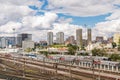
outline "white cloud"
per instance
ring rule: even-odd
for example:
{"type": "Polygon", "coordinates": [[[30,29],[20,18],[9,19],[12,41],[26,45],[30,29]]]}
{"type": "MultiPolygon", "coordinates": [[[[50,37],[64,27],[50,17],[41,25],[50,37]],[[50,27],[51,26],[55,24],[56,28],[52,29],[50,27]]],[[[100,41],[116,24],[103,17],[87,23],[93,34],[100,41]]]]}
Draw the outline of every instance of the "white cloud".
{"type": "Polygon", "coordinates": [[[57,19],[57,15],[53,13],[48,13],[50,12],[45,13],[45,15],[34,16],[34,15],[36,12],[36,11],[28,7],[31,6],[35,6],[40,8],[42,6],[43,2],[41,2],[38,0],[0,0],[0,6],[1,4],[0,9],[0,36],[13,36],[13,30],[11,29],[15,28],[16,32],[17,33],[15,34],[24,32],[28,32],[32,34],[34,35],[32,36],[38,36],[33,38],[36,39],[36,38],[41,39],[37,37],[39,36],[40,37],[38,34],[43,32],[43,30],[42,31],[36,30],[36,28],[38,29],[48,29],[52,27],[53,22],[57,19]]]}
{"type": "Polygon", "coordinates": [[[27,6],[31,5],[35,5],[36,7],[40,7],[41,5],[43,3],[38,0],[0,0],[1,5],[2,4],[4,4],[9,5],[7,4],[12,5],[21,6],[22,5],[27,6]]]}
{"type": "MultiPolygon", "coordinates": [[[[55,36],[57,32],[64,32],[65,38],[72,35],[76,36],[76,29],[80,28],[84,29],[82,26],[74,25],[67,23],[53,23],[53,29],[51,30],[41,30],[29,29],[29,32],[28,30],[22,31],[23,33],[26,32],[32,34],[33,34],[33,40],[36,41],[43,40],[47,40],[47,32],[52,31],[54,34],[55,36]]],[[[84,30],[83,33],[84,35],[84,30]]],[[[55,40],[55,37],[54,38],[55,40]]]]}
{"type": "Polygon", "coordinates": [[[8,5],[7,6],[3,4],[3,5],[1,5],[2,7],[0,7],[0,12],[1,14],[0,15],[1,18],[2,18],[1,23],[2,21],[6,21],[7,22],[7,21],[11,21],[11,20],[16,21],[18,19],[22,18],[23,16],[25,16],[31,13],[32,11],[31,9],[26,6],[17,6],[17,7],[12,5],[8,5]],[[2,8],[3,7],[3,8],[2,8]]]}
{"type": "Polygon", "coordinates": [[[117,20],[113,20],[102,22],[97,23],[93,29],[93,37],[95,38],[97,36],[104,36],[109,37],[113,35],[113,33],[115,33],[119,31],[120,31],[120,19],[115,19],[117,20]]]}
{"type": "Polygon", "coordinates": [[[58,16],[54,13],[52,13],[46,12],[45,15],[39,16],[27,16],[23,18],[22,23],[24,27],[29,27],[27,26],[41,30],[46,29],[52,29],[52,24],[54,23],[58,16]]]}
{"type": "Polygon", "coordinates": [[[102,1],[96,0],[86,0],[88,1],[84,0],[48,0],[49,4],[46,9],[48,9],[52,11],[52,12],[61,13],[68,14],[76,16],[95,16],[105,14],[110,13],[115,9],[118,7],[113,5],[117,4],[116,5],[120,3],[120,1],[116,0],[100,0],[102,1]]]}
{"type": "Polygon", "coordinates": [[[57,22],[62,24],[63,23],[70,23],[74,20],[71,18],[67,18],[65,19],[64,17],[60,17],[57,21],[57,22]]]}
{"type": "Polygon", "coordinates": [[[39,4],[39,8],[42,4],[40,1],[36,0],[0,0],[0,6],[1,4],[0,9],[0,25],[6,24],[7,22],[12,21],[18,21],[25,16],[29,15],[31,15],[29,14],[34,15],[32,14],[36,12],[28,7],[31,5],[33,5],[38,6],[39,4]]]}
{"type": "Polygon", "coordinates": [[[118,10],[114,10],[112,14],[105,19],[107,20],[113,20],[120,19],[120,9],[116,9],[118,10]]]}
{"type": "Polygon", "coordinates": [[[98,22],[93,29],[93,37],[97,36],[109,36],[110,34],[120,30],[119,25],[120,27],[120,11],[118,7],[119,3],[120,5],[120,0],[100,0],[102,1],[96,0],[86,0],[88,1],[82,0],[48,0],[49,5],[45,8],[50,10],[47,13],[44,9],[43,11],[45,11],[45,14],[43,15],[37,15],[36,17],[35,13],[38,12],[28,7],[31,6],[29,5],[39,7],[39,9],[40,9],[43,3],[38,0],[0,0],[0,34],[1,32],[0,36],[3,35],[12,35],[13,31],[12,29],[15,28],[17,33],[28,33],[26,32],[33,34],[33,40],[37,41],[46,39],[47,35],[47,33],[45,32],[52,31],[54,32],[54,36],[57,32],[61,31],[64,32],[65,36],[66,37],[67,37],[71,35],[76,35],[76,29],[81,28],[83,29],[83,36],[85,39],[86,33],[86,29],[81,26],[77,25],[69,24],[71,23],[73,19],[72,18],[68,18],[60,17],[60,19],[56,13],[61,13],[74,16],[85,16],[83,17],[90,16],[94,16],[106,14],[111,13],[111,15],[106,18],[106,21],[102,22],[98,22]]]}
{"type": "Polygon", "coordinates": [[[11,36],[9,35],[13,36],[13,30],[11,29],[15,28],[16,34],[19,33],[28,33],[33,34],[33,40],[37,41],[41,39],[46,39],[46,35],[45,37],[47,30],[49,30],[53,29],[53,25],[55,21],[56,21],[58,17],[57,14],[53,13],[46,12],[44,15],[34,16],[28,16],[22,17],[24,18],[20,21],[22,22],[17,22],[9,21],[9,22],[5,24],[0,26],[0,32],[1,32],[0,36],[6,35],[11,36]]]}
{"type": "Polygon", "coordinates": [[[13,21],[9,22],[6,24],[1,26],[0,29],[0,34],[1,32],[0,36],[1,35],[7,34],[5,35],[9,34],[10,36],[12,32],[13,34],[13,29],[14,27],[16,32],[19,31],[20,27],[21,29],[21,23],[15,22],[11,22],[13,21]]]}
{"type": "Polygon", "coordinates": [[[39,30],[41,31],[37,30],[33,30],[32,32],[30,31],[26,31],[27,33],[31,33],[32,35],[32,37],[34,41],[47,40],[47,30],[39,30]]]}
{"type": "Polygon", "coordinates": [[[55,36],[57,32],[64,32],[65,38],[67,38],[67,37],[72,35],[76,36],[76,29],[81,28],[83,29],[82,26],[74,25],[67,23],[54,23],[53,28],[54,26],[53,30],[48,30],[51,31],[54,33],[55,36]]]}

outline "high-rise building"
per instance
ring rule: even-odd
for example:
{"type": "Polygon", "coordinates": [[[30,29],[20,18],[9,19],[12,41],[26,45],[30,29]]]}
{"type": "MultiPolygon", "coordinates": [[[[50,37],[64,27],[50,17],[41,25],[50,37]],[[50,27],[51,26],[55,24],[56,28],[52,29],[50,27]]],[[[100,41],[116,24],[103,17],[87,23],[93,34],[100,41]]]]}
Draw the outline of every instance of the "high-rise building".
{"type": "Polygon", "coordinates": [[[81,48],[83,46],[82,41],[82,29],[77,29],[76,32],[76,41],[77,45],[81,48]]]}
{"type": "Polygon", "coordinates": [[[107,39],[108,41],[108,43],[112,43],[113,41],[113,37],[111,37],[107,39]]]}
{"type": "Polygon", "coordinates": [[[47,41],[39,41],[39,45],[42,46],[47,46],[48,42],[47,44],[47,41]]]}
{"type": "Polygon", "coordinates": [[[23,34],[18,34],[18,37],[22,38],[22,41],[31,40],[32,40],[32,34],[22,33],[23,34]]]}
{"type": "Polygon", "coordinates": [[[34,41],[24,40],[26,41],[22,41],[22,47],[24,50],[28,48],[34,48],[35,46],[35,45],[34,41]]]}
{"type": "Polygon", "coordinates": [[[115,33],[113,36],[113,42],[115,42],[118,46],[120,38],[120,33],[115,33]]]}
{"type": "Polygon", "coordinates": [[[96,42],[103,42],[104,38],[103,40],[103,36],[97,36],[96,38],[96,42]]]}
{"type": "Polygon", "coordinates": [[[82,44],[83,46],[87,46],[87,40],[86,39],[82,39],[82,44]]]}
{"type": "Polygon", "coordinates": [[[59,32],[57,33],[56,34],[56,42],[59,44],[64,44],[64,33],[63,32],[59,32]]]}
{"type": "Polygon", "coordinates": [[[66,39],[66,43],[67,42],[70,44],[75,44],[75,40],[74,36],[70,36],[66,39]]]}
{"type": "Polygon", "coordinates": [[[91,29],[87,29],[87,38],[88,36],[87,41],[88,46],[91,42],[92,44],[92,38],[91,29]]]}
{"type": "Polygon", "coordinates": [[[22,41],[32,41],[32,34],[22,33],[23,34],[18,34],[17,37],[17,41],[16,42],[18,46],[22,46],[22,41]]]}
{"type": "Polygon", "coordinates": [[[8,45],[8,40],[4,37],[3,36],[0,40],[1,44],[0,45],[1,48],[6,48],[8,45]]]}
{"type": "Polygon", "coordinates": [[[15,37],[0,37],[0,47],[4,48],[5,47],[12,46],[16,44],[15,37]]]}
{"type": "Polygon", "coordinates": [[[47,35],[47,44],[49,45],[53,45],[53,32],[48,32],[47,35]]]}

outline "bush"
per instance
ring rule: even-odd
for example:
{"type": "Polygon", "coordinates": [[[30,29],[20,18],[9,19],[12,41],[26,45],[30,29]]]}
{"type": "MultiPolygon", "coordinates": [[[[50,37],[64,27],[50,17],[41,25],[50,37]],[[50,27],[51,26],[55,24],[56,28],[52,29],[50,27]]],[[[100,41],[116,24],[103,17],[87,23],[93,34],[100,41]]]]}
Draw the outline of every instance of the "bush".
{"type": "Polygon", "coordinates": [[[115,61],[120,60],[120,55],[118,54],[114,54],[116,53],[110,55],[112,56],[108,57],[113,61],[115,61]]]}
{"type": "Polygon", "coordinates": [[[98,49],[94,48],[92,51],[92,55],[95,56],[105,56],[106,55],[106,51],[103,49],[98,49]]]}

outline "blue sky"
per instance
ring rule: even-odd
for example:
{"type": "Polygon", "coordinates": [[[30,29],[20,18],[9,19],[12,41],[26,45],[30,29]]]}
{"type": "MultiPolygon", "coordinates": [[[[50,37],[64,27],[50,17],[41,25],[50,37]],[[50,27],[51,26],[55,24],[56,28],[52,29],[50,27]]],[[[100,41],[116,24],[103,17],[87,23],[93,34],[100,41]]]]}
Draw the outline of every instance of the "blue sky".
{"type": "Polygon", "coordinates": [[[85,27],[94,27],[95,24],[99,22],[105,21],[105,18],[110,14],[97,16],[87,17],[83,17],[71,16],[67,15],[59,14],[59,17],[72,18],[74,20],[70,23],[72,24],[79,25],[83,25],[83,27],[86,23],[87,26],[85,27]]]}
{"type": "MultiPolygon", "coordinates": [[[[64,19],[71,18],[74,20],[70,23],[76,25],[83,25],[83,27],[86,23],[87,27],[94,27],[95,24],[99,22],[105,21],[105,18],[111,15],[110,14],[110,13],[102,15],[94,16],[89,16],[91,17],[87,16],[89,17],[85,16],[87,17],[73,16],[68,14],[68,15],[62,13],[58,13],[59,18],[62,17],[66,18],[64,19]]],[[[48,6],[48,0],[39,0],[43,2],[44,2],[44,3],[40,9],[42,10],[46,10],[49,11],[49,9],[46,9],[46,6],[48,6]]],[[[42,15],[45,13],[41,11],[42,12],[38,12],[37,15],[42,15]]],[[[30,7],[35,10],[38,10],[38,8],[34,6],[30,7]]]]}
{"type": "Polygon", "coordinates": [[[33,34],[33,40],[39,41],[40,40],[46,40],[47,32],[51,31],[54,32],[54,36],[57,32],[61,31],[64,32],[65,36],[67,37],[73,35],[75,36],[76,30],[76,29],[81,28],[83,29],[83,39],[86,35],[85,34],[85,25],[86,23],[87,27],[92,29],[92,35],[93,39],[97,36],[111,37],[115,33],[120,31],[120,27],[119,29],[120,23],[120,0],[86,0],[88,1],[84,0],[0,0],[0,34],[1,32],[0,36],[12,36],[13,31],[12,28],[15,28],[16,34],[23,33],[28,33],[33,34]]]}

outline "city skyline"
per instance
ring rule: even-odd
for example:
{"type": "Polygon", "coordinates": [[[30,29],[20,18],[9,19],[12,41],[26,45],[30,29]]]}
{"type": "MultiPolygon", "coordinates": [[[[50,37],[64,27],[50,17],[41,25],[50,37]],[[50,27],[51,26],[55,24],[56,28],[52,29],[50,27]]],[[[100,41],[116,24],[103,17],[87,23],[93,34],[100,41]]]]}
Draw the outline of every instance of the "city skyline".
{"type": "MultiPolygon", "coordinates": [[[[76,36],[79,35],[81,35],[82,39],[81,37],[82,40],[87,40],[87,44],[91,43],[91,41],[95,41],[97,37],[98,39],[100,37],[101,38],[102,37],[104,41],[105,40],[106,40],[110,38],[114,37],[115,34],[116,34],[120,35],[120,33],[116,32],[118,33],[114,33],[111,37],[106,37],[97,35],[96,36],[93,40],[92,35],[92,30],[93,29],[89,28],[86,29],[87,33],[86,31],[84,36],[83,32],[84,34],[83,29],[79,28],[75,30],[77,31],[76,32],[78,31],[76,30],[81,30],[81,32],[79,34],[75,33],[75,36],[73,35],[68,35],[70,36],[65,37],[66,33],[65,35],[64,32],[57,32],[55,35],[55,33],[51,31],[46,33],[48,35],[44,37],[46,37],[46,39],[44,40],[40,40],[37,42],[42,41],[49,41],[49,38],[51,38],[50,43],[52,44],[54,44],[52,43],[57,41],[57,37],[60,37],[56,34],[61,33],[63,33],[63,35],[65,38],[63,40],[65,41],[66,40],[70,37],[72,36],[76,39],[74,40],[77,40],[77,38],[76,36]],[[87,37],[82,37],[85,36],[87,37]],[[53,42],[51,42],[52,40],[53,42]]],[[[34,37],[32,35],[34,34],[24,33],[19,33],[21,34],[17,34],[10,36],[0,36],[0,38],[14,38],[14,37],[18,40],[22,40],[18,38],[20,37],[19,36],[23,35],[24,37],[28,37],[25,35],[29,35],[28,38],[33,41],[34,41],[32,37],[34,37]]],[[[36,42],[36,41],[35,40],[35,42],[36,42]]]]}
{"type": "Polygon", "coordinates": [[[72,1],[66,0],[19,0],[21,1],[17,0],[13,1],[14,0],[1,0],[0,3],[1,4],[0,11],[0,36],[12,36],[14,32],[13,31],[12,29],[15,28],[15,32],[16,34],[25,33],[33,34],[33,40],[36,41],[43,40],[47,40],[46,36],[48,35],[46,33],[50,31],[54,32],[55,34],[58,32],[65,32],[65,38],[71,35],[74,35],[75,37],[76,29],[80,28],[83,29],[83,39],[86,35],[85,34],[86,28],[91,28],[92,30],[92,35],[94,40],[96,36],[102,36],[109,37],[113,35],[114,33],[119,31],[120,30],[119,25],[120,27],[120,21],[119,23],[120,17],[120,1],[118,0],[111,0],[103,1],[105,0],[100,1],[96,0],[88,0],[87,2],[83,0],[76,0],[72,1]],[[66,4],[67,2],[67,6],[66,4]],[[85,25],[86,23],[86,27],[85,25]]]}

